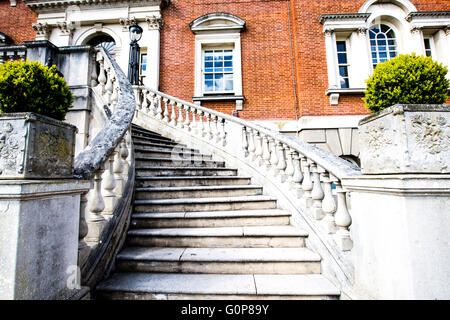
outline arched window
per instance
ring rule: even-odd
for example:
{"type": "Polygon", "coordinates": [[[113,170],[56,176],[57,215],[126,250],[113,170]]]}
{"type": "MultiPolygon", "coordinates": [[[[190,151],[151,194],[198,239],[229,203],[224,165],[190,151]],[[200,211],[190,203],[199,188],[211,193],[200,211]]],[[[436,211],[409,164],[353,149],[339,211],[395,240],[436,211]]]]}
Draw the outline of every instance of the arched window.
{"type": "Polygon", "coordinates": [[[392,28],[384,24],[376,24],[369,29],[370,46],[371,46],[372,61],[373,69],[377,66],[377,64],[391,59],[392,58],[397,56],[397,46],[396,37],[394,32],[392,28]]]}

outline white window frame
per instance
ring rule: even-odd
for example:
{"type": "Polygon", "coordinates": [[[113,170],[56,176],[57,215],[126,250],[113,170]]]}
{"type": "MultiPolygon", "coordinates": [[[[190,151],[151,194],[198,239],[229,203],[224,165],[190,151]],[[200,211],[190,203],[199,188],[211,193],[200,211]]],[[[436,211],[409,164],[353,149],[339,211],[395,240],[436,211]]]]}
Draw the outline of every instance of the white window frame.
{"type": "Polygon", "coordinates": [[[202,49],[202,67],[201,65],[202,71],[202,91],[204,95],[219,94],[233,94],[235,93],[235,89],[234,82],[235,82],[234,75],[234,67],[235,63],[234,58],[235,54],[234,53],[234,48],[229,45],[225,45],[221,46],[215,46],[211,47],[205,46],[202,49]],[[205,81],[206,81],[205,77],[206,73],[204,69],[205,61],[205,52],[208,51],[215,51],[217,50],[232,50],[232,61],[233,71],[231,72],[227,71],[219,72],[213,72],[210,74],[221,74],[223,75],[228,74],[232,74],[233,76],[233,89],[231,90],[214,91],[206,91],[205,88],[205,81]]]}
{"type": "Polygon", "coordinates": [[[346,38],[336,37],[335,44],[336,64],[336,68],[337,82],[338,88],[342,88],[340,80],[340,75],[339,68],[340,66],[344,66],[343,64],[339,64],[339,60],[338,56],[337,45],[338,42],[345,42],[346,49],[345,54],[346,52],[346,58],[347,62],[345,65],[347,68],[347,72],[348,84],[349,82],[348,88],[344,88],[344,89],[348,89],[352,88],[352,84],[351,63],[351,59],[350,55],[351,51],[350,42],[348,38],[346,38]]]}
{"type": "Polygon", "coordinates": [[[426,57],[426,52],[427,50],[425,46],[425,40],[429,40],[430,45],[430,49],[429,50],[431,55],[430,55],[432,59],[436,59],[436,51],[434,42],[434,38],[431,34],[430,36],[425,36],[423,37],[424,41],[424,49],[425,55],[426,57]]]}
{"type": "MultiPolygon", "coordinates": [[[[370,29],[377,25],[379,26],[384,25],[390,28],[394,34],[395,46],[396,50],[395,51],[395,57],[398,57],[400,49],[400,40],[401,34],[392,24],[382,21],[381,22],[374,24],[370,25],[367,31],[368,32],[367,39],[369,47],[370,59],[370,66],[373,71],[374,69],[373,65],[374,65],[372,57],[371,41],[370,34],[370,29]]],[[[393,57],[390,56],[389,45],[388,43],[387,46],[387,61],[391,60],[393,57]]],[[[376,54],[377,52],[377,61],[378,59],[377,65],[380,63],[379,52],[377,48],[376,54]]],[[[376,37],[374,41],[377,41],[376,37]]],[[[378,49],[378,45],[376,46],[378,49]]]]}

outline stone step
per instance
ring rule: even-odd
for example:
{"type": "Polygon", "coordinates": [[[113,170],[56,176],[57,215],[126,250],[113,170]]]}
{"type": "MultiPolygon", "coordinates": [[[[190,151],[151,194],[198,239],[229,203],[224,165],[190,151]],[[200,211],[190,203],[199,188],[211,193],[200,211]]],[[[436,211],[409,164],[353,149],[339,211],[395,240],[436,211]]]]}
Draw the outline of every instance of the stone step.
{"type": "Polygon", "coordinates": [[[171,151],[175,148],[186,151],[190,151],[198,153],[199,151],[198,149],[186,148],[188,147],[184,144],[174,144],[176,145],[170,144],[164,144],[148,142],[139,141],[133,140],[133,143],[135,148],[137,147],[143,149],[148,149],[146,148],[152,149],[166,151],[171,151]]]}
{"type": "Polygon", "coordinates": [[[245,227],[194,228],[167,228],[145,229],[133,229],[128,231],[127,238],[127,246],[157,247],[206,247],[215,248],[220,247],[259,248],[282,247],[305,247],[305,239],[308,235],[306,231],[290,226],[253,226],[245,227]]]}
{"type": "Polygon", "coordinates": [[[272,209],[276,208],[276,198],[259,195],[257,196],[227,197],[192,198],[188,199],[168,199],[146,200],[134,200],[134,206],[135,212],[141,213],[160,212],[182,212],[205,211],[214,211],[218,210],[222,211],[229,210],[240,210],[263,209],[272,209]]]}
{"type": "Polygon", "coordinates": [[[146,142],[156,144],[160,144],[168,146],[174,146],[179,145],[177,142],[167,139],[166,140],[162,139],[154,138],[150,137],[138,136],[132,134],[133,143],[134,142],[146,142]]]}
{"type": "Polygon", "coordinates": [[[212,155],[199,154],[201,153],[189,150],[183,151],[186,149],[179,148],[175,148],[170,150],[168,149],[164,150],[156,148],[145,148],[135,147],[134,152],[136,157],[147,157],[168,158],[172,158],[176,160],[194,160],[199,158],[202,159],[212,160],[212,155]]]}
{"type": "Polygon", "coordinates": [[[236,176],[238,172],[237,169],[223,168],[213,168],[191,167],[171,167],[149,166],[136,166],[136,174],[138,177],[143,176],[236,176]]]}
{"type": "Polygon", "coordinates": [[[193,198],[216,197],[241,196],[261,195],[264,189],[260,186],[250,185],[234,185],[229,186],[202,186],[180,187],[158,187],[136,188],[135,191],[135,199],[140,200],[165,199],[193,198]]]}
{"type": "Polygon", "coordinates": [[[251,181],[251,177],[231,176],[179,176],[161,177],[145,176],[136,177],[135,183],[137,187],[172,187],[195,186],[206,186],[239,185],[248,185],[251,181]]]}
{"type": "Polygon", "coordinates": [[[307,248],[155,248],[127,247],[117,257],[116,265],[118,272],[160,272],[167,273],[171,272],[194,273],[237,274],[319,274],[321,257],[307,248]]]}
{"type": "Polygon", "coordinates": [[[204,159],[197,157],[191,160],[179,159],[164,158],[148,157],[142,157],[136,156],[135,159],[136,166],[150,166],[173,167],[203,167],[212,168],[221,167],[225,167],[225,162],[221,161],[217,161],[204,159]]]}
{"type": "Polygon", "coordinates": [[[132,215],[130,228],[171,228],[204,227],[222,227],[245,226],[276,226],[289,225],[290,219],[290,212],[278,209],[270,209],[268,210],[243,210],[194,212],[179,212],[157,213],[136,213],[132,215]]]}
{"type": "Polygon", "coordinates": [[[161,140],[172,141],[171,139],[163,136],[159,134],[153,133],[152,132],[135,129],[132,129],[132,134],[133,136],[146,137],[153,138],[161,140]]]}
{"type": "Polygon", "coordinates": [[[341,292],[327,279],[322,275],[313,274],[303,275],[263,275],[243,274],[239,275],[213,274],[153,273],[117,273],[97,286],[95,294],[98,299],[157,299],[161,300],[190,299],[222,299],[226,300],[233,299],[337,299],[341,292]]]}

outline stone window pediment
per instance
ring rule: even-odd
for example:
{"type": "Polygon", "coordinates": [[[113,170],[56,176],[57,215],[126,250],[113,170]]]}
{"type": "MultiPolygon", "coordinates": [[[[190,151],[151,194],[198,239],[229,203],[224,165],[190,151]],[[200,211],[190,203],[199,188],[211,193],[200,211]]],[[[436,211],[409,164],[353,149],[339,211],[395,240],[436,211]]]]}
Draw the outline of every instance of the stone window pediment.
{"type": "Polygon", "coordinates": [[[208,32],[209,31],[230,30],[228,31],[238,30],[240,33],[245,27],[245,21],[234,15],[227,13],[211,13],[202,16],[196,19],[189,24],[190,28],[194,33],[198,33],[204,31],[208,32]]]}

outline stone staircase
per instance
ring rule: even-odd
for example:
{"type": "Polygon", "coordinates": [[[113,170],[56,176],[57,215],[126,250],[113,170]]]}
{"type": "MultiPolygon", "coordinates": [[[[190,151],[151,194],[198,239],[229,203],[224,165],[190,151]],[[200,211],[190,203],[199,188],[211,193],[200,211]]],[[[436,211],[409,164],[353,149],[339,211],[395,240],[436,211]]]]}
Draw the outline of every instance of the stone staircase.
{"type": "Polygon", "coordinates": [[[133,141],[135,149],[136,181],[134,211],[124,247],[117,257],[115,273],[97,286],[95,293],[96,299],[339,299],[340,291],[321,274],[321,259],[319,255],[305,247],[306,232],[289,224],[290,213],[277,208],[277,199],[263,194],[263,186],[251,185],[251,177],[238,176],[238,170],[226,167],[224,162],[216,161],[209,155],[200,154],[198,150],[188,148],[158,134],[133,125],[133,141]]]}

